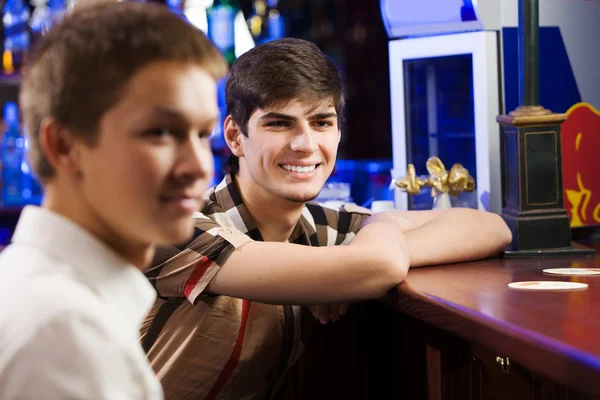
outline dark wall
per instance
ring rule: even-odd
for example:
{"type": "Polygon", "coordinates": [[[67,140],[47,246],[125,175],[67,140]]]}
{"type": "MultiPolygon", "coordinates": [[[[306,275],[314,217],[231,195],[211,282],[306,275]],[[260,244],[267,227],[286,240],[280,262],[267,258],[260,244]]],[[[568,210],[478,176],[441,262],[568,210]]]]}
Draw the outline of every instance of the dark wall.
{"type": "MultiPolygon", "coordinates": [[[[347,88],[348,98],[344,123],[342,127],[342,140],[338,157],[346,159],[361,159],[392,158],[391,141],[391,127],[389,81],[388,40],[383,24],[378,0],[279,0],[279,8],[286,21],[287,36],[302,38],[314,42],[335,61],[342,70],[347,88]]],[[[238,4],[247,16],[252,10],[252,0],[240,0],[238,4]]]]}

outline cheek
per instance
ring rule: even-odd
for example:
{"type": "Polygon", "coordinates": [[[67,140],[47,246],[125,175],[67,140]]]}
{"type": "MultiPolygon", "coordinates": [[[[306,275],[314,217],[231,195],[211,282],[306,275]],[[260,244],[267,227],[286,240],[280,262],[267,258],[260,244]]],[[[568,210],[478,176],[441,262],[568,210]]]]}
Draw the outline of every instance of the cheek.
{"type": "Polygon", "coordinates": [[[336,156],[339,142],[336,135],[324,135],[318,139],[318,146],[319,150],[326,159],[326,161],[331,161],[336,156]]]}
{"type": "Polygon", "coordinates": [[[211,180],[214,173],[215,168],[213,154],[209,143],[208,145],[202,148],[200,152],[200,158],[202,166],[203,171],[205,171],[204,177],[207,178],[204,180],[211,180]]]}
{"type": "Polygon", "coordinates": [[[327,155],[330,157],[334,157],[336,156],[339,144],[339,140],[338,136],[333,136],[332,134],[332,136],[328,138],[325,148],[326,148],[327,155]]]}
{"type": "Polygon", "coordinates": [[[289,141],[285,140],[285,138],[280,138],[279,140],[276,138],[272,138],[271,140],[267,140],[263,142],[261,146],[255,150],[256,157],[262,161],[266,166],[275,164],[290,150],[291,146],[289,141]]]}
{"type": "Polygon", "coordinates": [[[120,186],[123,192],[127,192],[130,197],[142,197],[161,187],[167,178],[170,170],[170,158],[168,154],[164,154],[147,152],[130,152],[127,154],[123,154],[118,163],[120,167],[114,170],[118,171],[115,184],[120,186]]]}

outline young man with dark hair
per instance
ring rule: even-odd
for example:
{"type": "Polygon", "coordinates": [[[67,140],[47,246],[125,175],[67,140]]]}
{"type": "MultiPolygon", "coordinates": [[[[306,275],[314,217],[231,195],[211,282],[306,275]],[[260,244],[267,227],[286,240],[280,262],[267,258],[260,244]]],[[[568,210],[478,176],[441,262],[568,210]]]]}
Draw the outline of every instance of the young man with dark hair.
{"type": "MultiPolygon", "coordinates": [[[[340,136],[339,122],[344,102],[342,79],[335,65],[313,44],[298,39],[283,39],[258,46],[241,56],[231,67],[227,83],[227,102],[229,114],[224,123],[224,136],[233,155],[232,170],[209,194],[209,201],[196,218],[194,239],[180,246],[161,249],[147,274],[160,296],[142,328],[144,346],[169,399],[267,399],[275,394],[286,372],[301,352],[298,304],[309,305],[343,303],[382,296],[404,279],[409,267],[470,260],[494,255],[511,241],[510,231],[498,215],[467,209],[454,209],[446,211],[390,212],[369,216],[369,211],[355,206],[336,210],[308,202],[316,197],[333,170],[340,136]]],[[[339,318],[339,307],[319,308],[322,323],[339,318]]]]}
{"type": "Polygon", "coordinates": [[[0,399],[161,399],[162,390],[139,343],[139,326],[157,296],[142,272],[153,257],[154,244],[182,243],[193,234],[192,214],[202,205],[202,196],[213,174],[209,138],[217,119],[216,81],[225,75],[227,67],[218,51],[203,34],[163,7],[130,3],[108,3],[78,6],[42,39],[25,73],[20,98],[31,146],[30,157],[35,171],[43,183],[45,195],[42,207],[25,206],[10,245],[0,254],[0,304],[0,399]]]}

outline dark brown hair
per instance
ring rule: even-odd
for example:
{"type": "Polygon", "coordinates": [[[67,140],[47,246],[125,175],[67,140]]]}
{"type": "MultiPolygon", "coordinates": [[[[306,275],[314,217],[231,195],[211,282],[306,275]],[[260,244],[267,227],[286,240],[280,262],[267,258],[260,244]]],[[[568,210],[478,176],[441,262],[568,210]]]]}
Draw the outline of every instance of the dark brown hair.
{"type": "Polygon", "coordinates": [[[42,39],[33,51],[32,61],[25,71],[20,98],[23,117],[30,140],[30,157],[33,169],[43,182],[55,174],[39,145],[39,129],[44,118],[52,117],[91,145],[95,144],[99,122],[106,111],[117,103],[126,85],[136,72],[156,61],[178,61],[194,63],[202,67],[217,80],[225,75],[227,66],[219,52],[201,31],[176,16],[165,7],[155,4],[103,2],[78,6],[71,12],[42,39]]]}
{"type": "MultiPolygon", "coordinates": [[[[226,83],[226,100],[228,113],[240,127],[243,135],[248,136],[247,125],[252,114],[258,109],[262,109],[296,100],[306,103],[317,102],[327,99],[332,99],[337,114],[341,117],[345,100],[343,82],[340,72],[332,60],[328,57],[313,43],[298,39],[286,38],[265,43],[254,48],[245,53],[232,64],[226,83]]],[[[232,154],[228,159],[229,172],[234,176],[239,168],[239,159],[232,154]]]]}

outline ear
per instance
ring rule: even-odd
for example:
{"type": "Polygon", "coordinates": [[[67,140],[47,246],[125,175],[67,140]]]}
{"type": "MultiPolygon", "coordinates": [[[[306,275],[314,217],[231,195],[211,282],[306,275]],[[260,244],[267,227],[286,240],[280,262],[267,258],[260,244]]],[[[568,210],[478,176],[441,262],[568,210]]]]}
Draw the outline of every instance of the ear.
{"type": "Polygon", "coordinates": [[[79,162],[80,158],[79,153],[80,153],[79,146],[74,140],[71,132],[52,118],[45,118],[41,124],[39,134],[40,148],[46,158],[55,171],[68,175],[77,175],[80,171],[80,167],[79,162]]]}
{"type": "Polygon", "coordinates": [[[229,148],[233,155],[240,157],[244,156],[242,140],[243,135],[240,126],[232,118],[230,114],[226,119],[224,123],[224,137],[227,144],[229,148]]]}

